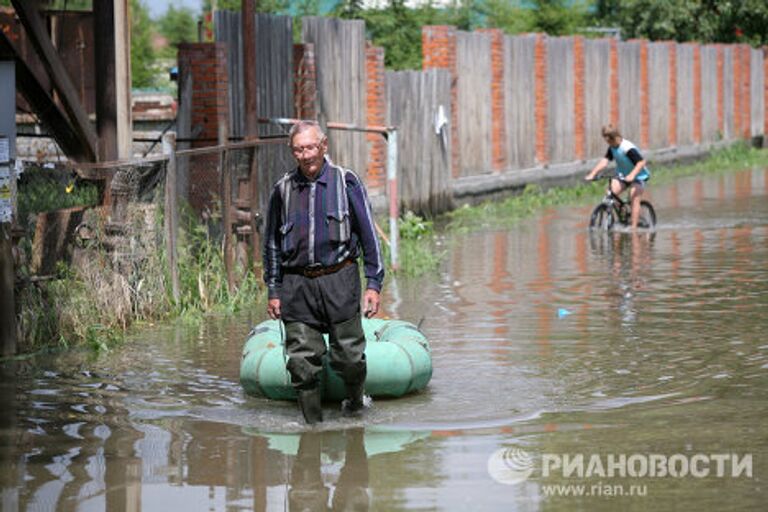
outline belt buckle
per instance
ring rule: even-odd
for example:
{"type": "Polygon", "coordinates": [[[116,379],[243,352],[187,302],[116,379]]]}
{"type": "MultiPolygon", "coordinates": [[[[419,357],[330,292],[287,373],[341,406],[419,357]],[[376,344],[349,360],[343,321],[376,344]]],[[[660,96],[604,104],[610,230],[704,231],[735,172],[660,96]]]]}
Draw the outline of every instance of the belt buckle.
{"type": "Polygon", "coordinates": [[[313,264],[306,266],[303,271],[304,275],[308,277],[314,277],[321,274],[323,266],[319,263],[313,263],[313,264]]]}

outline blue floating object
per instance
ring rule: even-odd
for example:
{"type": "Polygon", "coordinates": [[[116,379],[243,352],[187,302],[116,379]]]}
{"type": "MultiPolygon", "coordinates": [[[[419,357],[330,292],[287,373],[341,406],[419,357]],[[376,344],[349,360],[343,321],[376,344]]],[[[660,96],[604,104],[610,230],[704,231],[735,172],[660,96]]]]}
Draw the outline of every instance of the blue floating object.
{"type": "Polygon", "coordinates": [[[572,314],[572,312],[564,308],[558,308],[557,312],[558,318],[563,318],[571,314],[572,314]]]}

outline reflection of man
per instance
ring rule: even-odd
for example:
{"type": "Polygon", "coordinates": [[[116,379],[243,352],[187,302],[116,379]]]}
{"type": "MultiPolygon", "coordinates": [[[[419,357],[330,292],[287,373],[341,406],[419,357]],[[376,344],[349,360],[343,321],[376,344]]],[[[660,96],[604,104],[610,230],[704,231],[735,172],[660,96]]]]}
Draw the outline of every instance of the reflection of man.
{"type": "Polygon", "coordinates": [[[322,433],[311,431],[302,433],[298,452],[291,471],[290,483],[291,487],[288,494],[289,510],[303,512],[328,511],[365,511],[369,509],[367,456],[364,445],[364,429],[352,429],[345,432],[346,441],[345,460],[333,496],[331,509],[328,508],[329,488],[324,485],[321,471],[322,433]]]}
{"type": "Polygon", "coordinates": [[[362,300],[366,318],[378,313],[384,266],[365,186],[353,172],[333,164],[326,157],[327,139],[317,122],[302,121],[293,126],[289,135],[291,150],[299,166],[277,181],[270,196],[264,245],[264,271],[268,292],[267,314],[273,319],[281,318],[285,325],[285,345],[288,358],[287,366],[305,421],[312,424],[322,420],[319,374],[323,368],[322,358],[327,350],[322,333],[329,333],[330,365],[346,384],[345,413],[359,413],[364,407],[363,388],[366,375],[365,338],[361,323],[360,280],[357,261],[362,249],[366,287],[362,300]]]}

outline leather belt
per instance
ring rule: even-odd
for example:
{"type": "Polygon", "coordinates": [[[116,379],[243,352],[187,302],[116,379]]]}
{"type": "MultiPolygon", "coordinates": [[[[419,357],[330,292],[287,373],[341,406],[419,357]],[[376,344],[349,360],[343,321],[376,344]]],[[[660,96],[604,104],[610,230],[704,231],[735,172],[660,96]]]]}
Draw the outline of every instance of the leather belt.
{"type": "Polygon", "coordinates": [[[302,267],[284,268],[283,272],[287,274],[297,274],[302,275],[305,277],[313,278],[331,274],[336,272],[347,266],[352,265],[355,261],[351,259],[347,259],[337,264],[328,266],[308,267],[302,267]]]}

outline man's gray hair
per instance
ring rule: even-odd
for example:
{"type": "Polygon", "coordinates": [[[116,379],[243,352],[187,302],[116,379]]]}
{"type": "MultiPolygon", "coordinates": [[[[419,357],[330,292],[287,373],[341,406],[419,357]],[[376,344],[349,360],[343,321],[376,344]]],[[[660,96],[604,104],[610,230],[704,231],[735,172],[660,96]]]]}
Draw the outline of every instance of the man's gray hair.
{"type": "Polygon", "coordinates": [[[309,120],[303,120],[294,124],[291,128],[289,132],[289,145],[292,144],[294,138],[297,134],[302,133],[311,129],[315,129],[318,136],[318,142],[323,141],[326,137],[321,126],[317,121],[309,120]]]}

